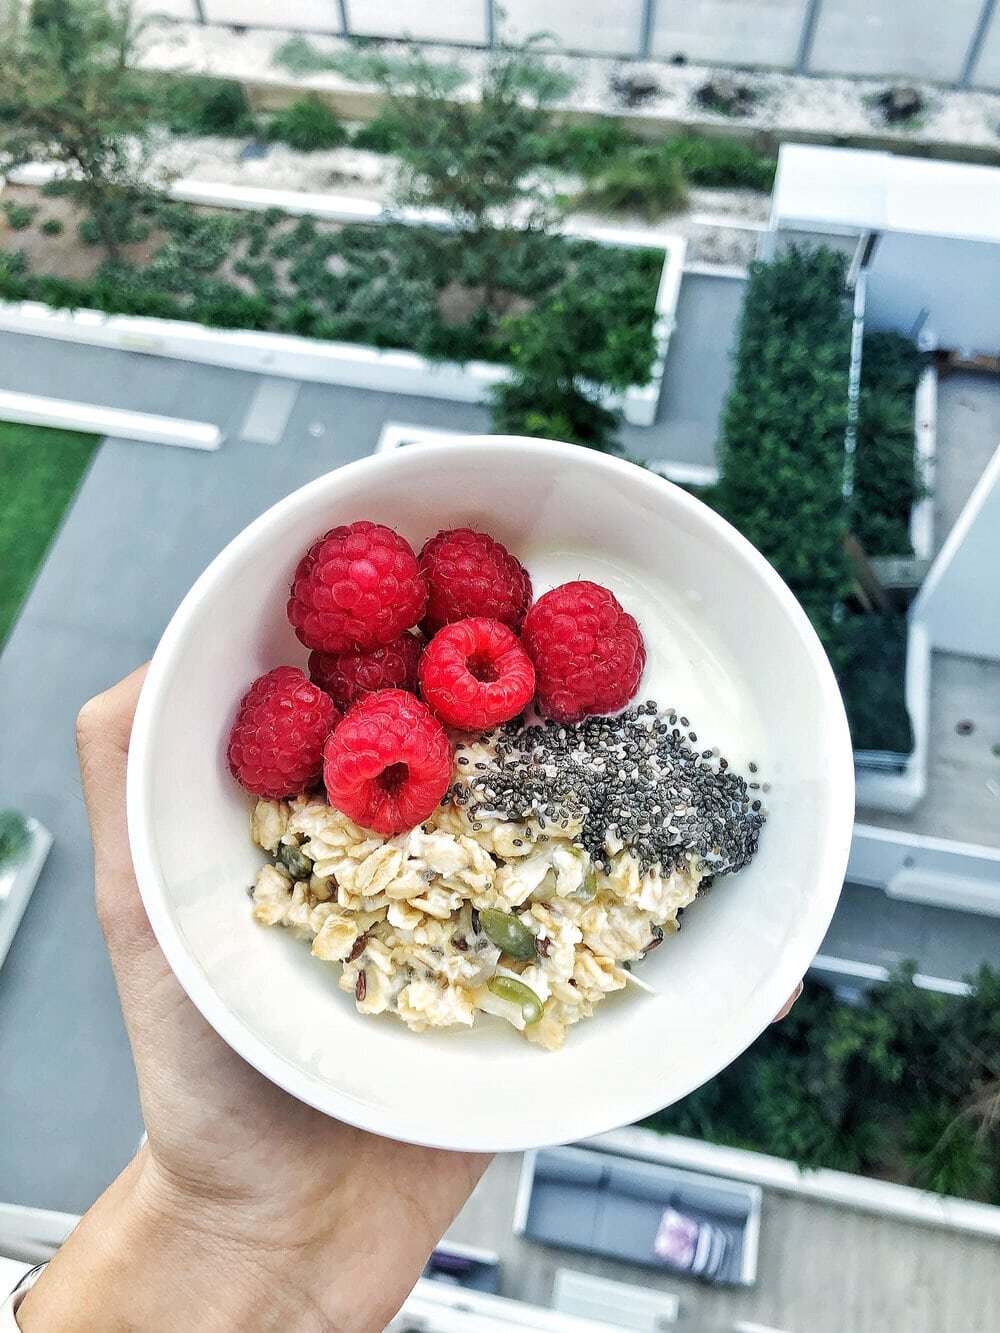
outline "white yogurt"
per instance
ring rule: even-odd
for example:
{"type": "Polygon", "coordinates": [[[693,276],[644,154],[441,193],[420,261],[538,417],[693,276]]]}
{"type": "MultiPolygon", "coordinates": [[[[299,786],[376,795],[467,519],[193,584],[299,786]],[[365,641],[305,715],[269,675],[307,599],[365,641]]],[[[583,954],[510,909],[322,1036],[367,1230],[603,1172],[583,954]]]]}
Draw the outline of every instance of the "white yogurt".
{"type": "Polygon", "coordinates": [[[587,549],[543,548],[518,552],[532,576],[534,599],[558,585],[583,578],[608,587],[640,624],[647,650],[647,663],[636,700],[654,698],[662,708],[673,708],[688,719],[700,750],[717,746],[730,764],[745,775],[747,762],[756,761],[763,777],[767,777],[770,747],[766,730],[744,682],[737,658],[710,622],[699,595],[682,588],[672,588],[638,568],[587,549]]]}

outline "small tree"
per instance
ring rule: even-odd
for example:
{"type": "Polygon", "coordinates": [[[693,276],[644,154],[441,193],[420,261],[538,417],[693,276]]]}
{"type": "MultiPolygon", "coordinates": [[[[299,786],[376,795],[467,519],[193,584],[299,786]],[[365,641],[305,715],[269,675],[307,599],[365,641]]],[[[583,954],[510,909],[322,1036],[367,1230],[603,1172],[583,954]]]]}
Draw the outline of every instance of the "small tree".
{"type": "Polygon", "coordinates": [[[602,405],[602,387],[623,391],[644,377],[653,361],[654,335],[650,324],[614,329],[609,337],[607,313],[599,307],[608,298],[594,295],[589,286],[571,277],[547,303],[507,323],[514,371],[510,380],[498,384],[491,393],[494,424],[499,432],[549,437],[608,451],[616,449],[615,434],[619,415],[602,405]]]}
{"type": "Polygon", "coordinates": [[[37,160],[57,163],[66,169],[70,190],[92,215],[106,250],[114,257],[119,251],[123,207],[132,202],[142,187],[141,169],[152,107],[150,93],[133,70],[138,31],[128,0],[43,0],[35,6],[30,24],[8,19],[0,32],[0,65],[5,113],[0,120],[0,170],[37,160]]]}
{"type": "Polygon", "coordinates": [[[374,51],[350,52],[350,77],[376,83],[386,96],[385,108],[379,119],[382,134],[394,143],[402,165],[396,192],[396,204],[441,209],[448,215],[461,240],[476,261],[476,277],[485,288],[487,304],[492,304],[492,272],[510,241],[512,224],[543,231],[555,217],[554,205],[538,171],[543,158],[542,136],[549,123],[549,107],[572,88],[572,80],[540,54],[537,36],[520,45],[500,44],[488,55],[477,100],[456,93],[454,67],[430,60],[418,46],[412,44],[405,61],[374,51]]]}

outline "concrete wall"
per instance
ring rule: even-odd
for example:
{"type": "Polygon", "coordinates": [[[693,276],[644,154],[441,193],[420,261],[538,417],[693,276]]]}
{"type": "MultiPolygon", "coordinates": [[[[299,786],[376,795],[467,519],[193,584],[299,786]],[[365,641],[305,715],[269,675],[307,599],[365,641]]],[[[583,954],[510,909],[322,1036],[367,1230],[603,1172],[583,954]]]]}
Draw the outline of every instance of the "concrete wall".
{"type": "Polygon", "coordinates": [[[1000,318],[998,314],[998,294],[1000,290],[1000,244],[894,232],[882,235],[869,269],[866,329],[895,329],[909,336],[927,310],[926,332],[934,334],[934,346],[990,354],[1000,353],[1000,318]]]}
{"type": "Polygon", "coordinates": [[[926,627],[935,649],[974,657],[1000,661],[1000,587],[997,576],[1000,569],[1000,441],[997,450],[950,533],[921,590],[912,612],[926,627]]]}

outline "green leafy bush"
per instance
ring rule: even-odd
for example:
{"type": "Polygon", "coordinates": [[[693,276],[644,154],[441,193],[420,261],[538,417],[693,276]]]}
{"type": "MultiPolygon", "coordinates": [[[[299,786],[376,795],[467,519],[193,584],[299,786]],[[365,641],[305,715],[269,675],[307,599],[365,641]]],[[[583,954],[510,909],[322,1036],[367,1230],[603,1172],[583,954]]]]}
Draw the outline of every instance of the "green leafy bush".
{"type": "Polygon", "coordinates": [[[539,159],[542,164],[579,175],[585,179],[591,179],[603,172],[613,159],[639,145],[641,141],[619,121],[612,119],[601,119],[582,124],[561,123],[551,126],[539,139],[539,159]]]}
{"type": "Polygon", "coordinates": [[[851,510],[851,529],[869,556],[910,554],[909,522],[913,505],[925,492],[914,454],[914,398],[925,358],[910,340],[897,333],[873,333],[864,339],[856,441],[854,486],[851,510]]]}
{"type": "Polygon", "coordinates": [[[501,433],[544,435],[604,450],[614,448],[614,431],[619,417],[601,403],[601,385],[620,390],[647,379],[655,350],[651,322],[636,326],[624,323],[610,326],[604,304],[609,299],[603,290],[595,289],[578,270],[548,301],[506,325],[514,373],[510,380],[496,385],[491,394],[494,424],[501,433]]]}
{"type": "Polygon", "coordinates": [[[348,142],[348,134],[340,118],[320,99],[313,97],[303,97],[295,101],[272,117],[266,128],[266,137],[273,142],[281,142],[298,151],[307,152],[338,147],[348,142]]]}
{"type": "Polygon", "coordinates": [[[353,148],[381,154],[392,155],[399,154],[406,145],[408,137],[406,127],[397,117],[384,110],[366,122],[362,123],[354,132],[351,141],[353,148]]]}
{"type": "Polygon", "coordinates": [[[64,225],[60,219],[56,218],[48,218],[41,224],[40,229],[41,233],[47,236],[54,236],[62,234],[64,230],[64,225]]]}
{"type": "Polygon", "coordinates": [[[155,112],[174,134],[197,136],[244,137],[255,133],[256,126],[244,88],[238,81],[200,75],[160,79],[155,85],[157,95],[155,112]]]}
{"type": "Polygon", "coordinates": [[[810,986],[785,1022],[767,1029],[751,1049],[702,1089],[649,1119],[650,1127],[791,1158],[804,1167],[853,1171],[993,1203],[1000,1203],[1000,1139],[994,1126],[1000,1088],[1000,972],[984,966],[973,979],[974,993],[967,997],[944,995],[914,986],[910,965],[873,990],[865,1006],[843,1005],[823,986],[810,986]]]}
{"type": "Polygon", "coordinates": [[[908,624],[904,615],[853,615],[845,616],[837,627],[836,669],[849,721],[855,750],[883,751],[903,756],[911,754],[914,741],[911,723],[905,704],[905,673],[908,624]]]}
{"type": "Polygon", "coordinates": [[[684,174],[680,164],[660,147],[641,146],[632,148],[614,158],[609,165],[578,197],[577,204],[607,212],[639,212],[649,220],[682,210],[688,202],[684,174]]]}
{"type": "Polygon", "coordinates": [[[769,193],[773,187],[777,159],[761,155],[745,144],[734,139],[699,136],[669,138],[663,146],[666,154],[679,164],[687,181],[695,185],[724,188],[742,187],[769,193]]]}
{"type": "Polygon", "coordinates": [[[719,450],[720,478],[716,495],[720,510],[770,560],[801,601],[829,650],[833,643],[837,609],[851,588],[843,543],[847,525],[843,494],[851,322],[845,298],[844,258],[826,249],[810,251],[794,249],[777,261],[752,265],[739,335],[734,382],[724,410],[719,450]]]}
{"type": "Polygon", "coordinates": [[[26,821],[20,813],[13,810],[0,810],[0,872],[14,868],[21,862],[30,842],[30,832],[26,821]]]}
{"type": "Polygon", "coordinates": [[[39,210],[39,205],[31,205],[19,204],[9,200],[2,203],[3,210],[7,223],[12,230],[26,230],[30,228],[39,210]]]}

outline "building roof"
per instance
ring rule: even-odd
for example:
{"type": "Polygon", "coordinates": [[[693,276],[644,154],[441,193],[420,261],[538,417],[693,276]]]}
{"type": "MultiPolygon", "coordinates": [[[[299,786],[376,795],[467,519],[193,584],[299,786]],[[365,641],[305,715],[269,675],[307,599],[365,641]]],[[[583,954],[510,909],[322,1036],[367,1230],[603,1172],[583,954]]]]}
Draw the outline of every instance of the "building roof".
{"type": "Polygon", "coordinates": [[[792,144],[783,144],[779,151],[779,162],[772,202],[772,227],[792,222],[820,229],[822,224],[876,231],[887,230],[1000,243],[1000,168],[906,157],[883,152],[792,144]]]}

